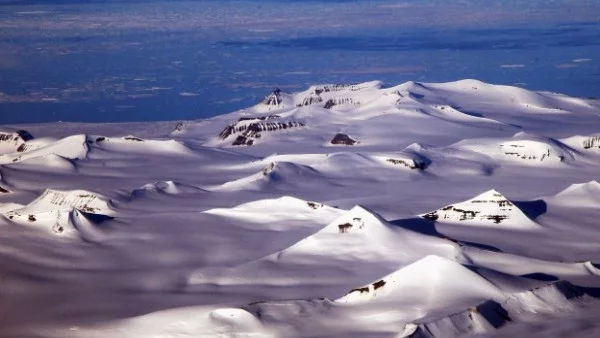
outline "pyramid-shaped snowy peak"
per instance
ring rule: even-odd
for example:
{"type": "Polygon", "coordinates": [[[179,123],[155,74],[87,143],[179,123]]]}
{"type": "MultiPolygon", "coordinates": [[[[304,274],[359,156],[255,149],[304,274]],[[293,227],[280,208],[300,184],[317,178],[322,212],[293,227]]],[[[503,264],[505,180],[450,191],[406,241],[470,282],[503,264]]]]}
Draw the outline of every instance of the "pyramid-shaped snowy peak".
{"type": "Polygon", "coordinates": [[[539,228],[539,225],[526,216],[524,212],[517,207],[514,203],[496,190],[490,190],[468,200],[447,206],[420,216],[433,221],[444,223],[458,223],[468,225],[506,227],[517,229],[534,229],[539,228]]]}

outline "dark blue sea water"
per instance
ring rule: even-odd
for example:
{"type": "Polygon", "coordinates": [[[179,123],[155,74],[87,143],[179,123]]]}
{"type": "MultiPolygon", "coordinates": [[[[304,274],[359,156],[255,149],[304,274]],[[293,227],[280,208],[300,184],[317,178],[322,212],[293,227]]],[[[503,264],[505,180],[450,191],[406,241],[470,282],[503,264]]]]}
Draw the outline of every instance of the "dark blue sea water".
{"type": "Polygon", "coordinates": [[[551,9],[550,14],[535,16],[535,9],[515,7],[490,9],[476,0],[470,9],[431,3],[426,7],[413,2],[383,1],[289,1],[190,1],[170,2],[156,0],[131,3],[94,1],[90,4],[65,1],[51,5],[43,2],[10,4],[0,2],[0,124],[57,121],[109,122],[195,119],[214,116],[252,105],[276,87],[289,91],[301,90],[313,83],[349,83],[373,80],[381,80],[392,85],[410,80],[435,82],[474,78],[493,83],[516,85],[535,90],[549,90],[584,97],[600,97],[600,21],[594,20],[596,7],[575,8],[576,15],[559,15],[568,7],[551,9]]]}

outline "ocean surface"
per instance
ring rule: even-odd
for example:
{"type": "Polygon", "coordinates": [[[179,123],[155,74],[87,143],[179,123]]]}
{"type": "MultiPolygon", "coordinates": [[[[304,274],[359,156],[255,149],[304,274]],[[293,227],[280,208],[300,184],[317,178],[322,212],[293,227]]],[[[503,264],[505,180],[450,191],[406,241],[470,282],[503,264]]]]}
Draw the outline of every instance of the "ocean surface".
{"type": "Polygon", "coordinates": [[[201,119],[233,111],[255,104],[277,87],[285,91],[298,91],[317,83],[350,83],[379,79],[392,86],[406,81],[441,82],[472,78],[493,83],[519,86],[533,90],[553,91],[581,97],[600,97],[600,10],[590,2],[552,7],[536,8],[535,1],[528,7],[495,7],[484,1],[471,1],[471,6],[463,7],[434,2],[362,1],[146,1],[124,2],[120,1],[58,2],[0,1],[0,124],[62,121],[105,122],[201,119]]]}

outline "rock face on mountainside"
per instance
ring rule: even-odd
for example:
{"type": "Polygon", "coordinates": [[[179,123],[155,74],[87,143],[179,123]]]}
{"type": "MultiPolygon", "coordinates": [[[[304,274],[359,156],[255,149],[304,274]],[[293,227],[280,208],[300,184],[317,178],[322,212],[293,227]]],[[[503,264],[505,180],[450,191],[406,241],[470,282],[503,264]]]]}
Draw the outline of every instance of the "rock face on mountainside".
{"type": "Polygon", "coordinates": [[[14,132],[6,132],[0,131],[0,154],[17,152],[21,152],[25,151],[27,147],[26,142],[34,139],[34,137],[28,132],[24,130],[18,130],[14,132]]]}
{"type": "Polygon", "coordinates": [[[297,104],[296,106],[299,107],[307,106],[315,104],[322,103],[323,99],[320,95],[321,91],[315,91],[315,92],[303,98],[302,102],[297,104]]]}
{"type": "Polygon", "coordinates": [[[235,139],[231,145],[238,146],[249,146],[254,144],[255,140],[261,138],[264,133],[265,133],[302,127],[306,125],[301,122],[290,120],[286,120],[277,115],[268,115],[270,116],[252,117],[244,117],[239,119],[236,123],[227,126],[218,134],[218,139],[224,140],[235,136],[235,139]]]}
{"type": "Polygon", "coordinates": [[[415,169],[422,170],[426,169],[427,165],[428,164],[424,161],[419,159],[403,159],[393,158],[389,158],[385,161],[394,165],[403,166],[410,169],[415,169]]]}
{"type": "Polygon", "coordinates": [[[516,159],[521,161],[538,162],[561,162],[565,160],[565,155],[561,152],[556,150],[555,147],[549,146],[547,143],[527,140],[522,140],[518,141],[514,141],[506,142],[500,145],[503,153],[507,158],[516,159]]]}
{"type": "Polygon", "coordinates": [[[586,149],[600,149],[600,136],[594,136],[583,140],[583,148],[586,149]]]}
{"type": "Polygon", "coordinates": [[[353,97],[343,96],[332,96],[335,95],[339,95],[339,93],[349,93],[355,91],[361,90],[364,88],[358,88],[354,86],[334,85],[326,85],[322,86],[317,86],[311,87],[308,92],[299,98],[301,101],[295,105],[297,107],[301,107],[313,105],[322,105],[326,109],[330,109],[334,106],[344,104],[355,104],[355,101],[353,97]],[[325,102],[325,100],[323,96],[327,97],[325,102]]]}
{"type": "Polygon", "coordinates": [[[357,141],[351,138],[347,135],[345,134],[339,133],[335,135],[331,141],[331,144],[338,145],[353,145],[357,143],[357,141]]]}
{"type": "Polygon", "coordinates": [[[276,88],[272,93],[263,99],[262,104],[269,106],[276,106],[280,105],[283,101],[282,96],[282,91],[278,88],[276,88]]]}
{"type": "Polygon", "coordinates": [[[487,226],[498,226],[519,228],[532,229],[540,227],[525,215],[514,203],[495,190],[491,190],[466,201],[446,206],[435,211],[422,215],[423,218],[433,221],[440,222],[487,226]]]}

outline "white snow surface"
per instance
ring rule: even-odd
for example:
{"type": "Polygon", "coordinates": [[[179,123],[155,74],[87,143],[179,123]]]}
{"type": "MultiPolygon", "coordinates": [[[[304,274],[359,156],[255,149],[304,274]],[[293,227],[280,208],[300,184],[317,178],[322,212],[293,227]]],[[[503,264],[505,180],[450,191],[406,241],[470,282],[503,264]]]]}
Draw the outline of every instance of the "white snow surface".
{"type": "Polygon", "coordinates": [[[296,94],[276,90],[255,106],[206,120],[108,124],[59,123],[0,126],[0,337],[344,337],[567,336],[580,337],[582,332],[599,332],[600,240],[600,101],[465,80],[447,83],[409,82],[390,87],[378,81],[347,85],[316,85],[296,94]]]}

